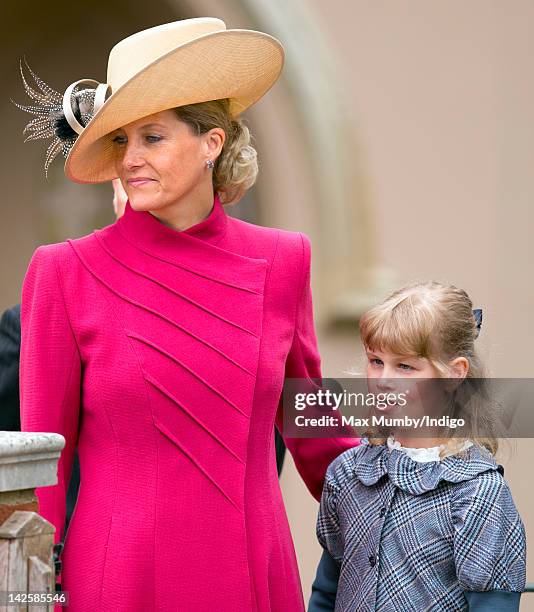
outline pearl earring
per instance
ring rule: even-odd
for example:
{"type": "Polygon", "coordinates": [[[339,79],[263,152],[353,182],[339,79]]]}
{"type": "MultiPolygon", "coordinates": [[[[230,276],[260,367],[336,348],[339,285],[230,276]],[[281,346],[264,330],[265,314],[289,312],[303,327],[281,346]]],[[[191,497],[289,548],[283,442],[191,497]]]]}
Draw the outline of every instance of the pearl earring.
{"type": "Polygon", "coordinates": [[[214,167],[214,163],[211,159],[207,159],[209,160],[206,160],[206,165],[209,169],[213,169],[214,167]]]}

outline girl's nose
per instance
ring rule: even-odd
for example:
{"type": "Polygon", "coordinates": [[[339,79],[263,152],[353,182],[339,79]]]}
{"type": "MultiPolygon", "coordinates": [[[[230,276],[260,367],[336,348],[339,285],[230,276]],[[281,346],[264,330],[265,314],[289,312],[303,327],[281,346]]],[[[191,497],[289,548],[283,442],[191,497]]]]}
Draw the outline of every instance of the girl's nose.
{"type": "Polygon", "coordinates": [[[393,391],[395,387],[393,379],[389,370],[384,369],[380,377],[376,382],[377,389],[381,392],[387,393],[393,391]]]}
{"type": "Polygon", "coordinates": [[[380,382],[385,388],[386,392],[394,391],[394,389],[398,386],[399,382],[404,378],[403,373],[398,370],[394,365],[385,364],[381,371],[380,382]]]}

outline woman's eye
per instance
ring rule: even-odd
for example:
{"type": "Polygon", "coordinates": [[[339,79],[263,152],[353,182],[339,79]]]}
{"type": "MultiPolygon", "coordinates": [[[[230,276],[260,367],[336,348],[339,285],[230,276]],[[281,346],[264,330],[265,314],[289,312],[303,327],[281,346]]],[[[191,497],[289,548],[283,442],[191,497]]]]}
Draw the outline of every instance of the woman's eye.
{"type": "MultiPolygon", "coordinates": [[[[147,135],[146,138],[147,142],[152,143],[158,142],[163,139],[162,138],[162,137],[155,135],[147,135]]],[[[127,138],[123,136],[117,136],[112,139],[112,143],[113,142],[117,144],[124,144],[127,142],[127,138]]]]}

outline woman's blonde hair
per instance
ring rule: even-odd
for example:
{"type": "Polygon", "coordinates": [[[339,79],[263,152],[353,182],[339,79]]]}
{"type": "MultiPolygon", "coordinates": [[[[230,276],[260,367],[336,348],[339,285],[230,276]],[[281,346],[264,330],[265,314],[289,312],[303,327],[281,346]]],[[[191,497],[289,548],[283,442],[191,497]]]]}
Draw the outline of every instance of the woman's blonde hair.
{"type": "Polygon", "coordinates": [[[229,99],[214,100],[182,106],[174,109],[179,119],[189,125],[197,135],[203,134],[216,127],[222,128],[226,135],[225,141],[221,152],[215,163],[212,175],[214,191],[219,192],[222,204],[230,204],[239,200],[243,195],[255,182],[258,173],[257,152],[251,144],[251,133],[241,118],[233,119],[229,113],[229,99]]]}
{"type": "MultiPolygon", "coordinates": [[[[498,442],[494,435],[494,416],[490,407],[490,399],[485,382],[486,373],[473,344],[479,332],[473,312],[473,304],[467,293],[453,285],[431,281],[414,283],[396,291],[383,301],[366,312],[361,318],[359,324],[361,340],[367,348],[380,351],[388,351],[398,355],[426,358],[443,379],[450,375],[448,362],[457,357],[465,357],[470,365],[465,379],[457,388],[452,399],[452,416],[466,419],[466,430],[473,435],[452,438],[442,451],[442,455],[448,455],[458,451],[467,438],[486,448],[493,454],[497,452],[498,442]],[[469,402],[467,411],[466,398],[469,402]]],[[[369,428],[364,434],[372,444],[385,444],[386,440],[377,429],[369,428]]]]}

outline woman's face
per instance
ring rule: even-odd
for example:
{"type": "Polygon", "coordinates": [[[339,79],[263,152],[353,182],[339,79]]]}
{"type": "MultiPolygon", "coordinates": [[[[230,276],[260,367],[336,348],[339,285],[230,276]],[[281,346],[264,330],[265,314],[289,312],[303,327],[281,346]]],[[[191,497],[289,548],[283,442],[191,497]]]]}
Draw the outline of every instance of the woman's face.
{"type": "Polygon", "coordinates": [[[180,121],[173,110],[166,110],[138,120],[118,129],[110,135],[115,149],[115,168],[129,199],[131,207],[135,210],[161,211],[185,201],[194,200],[197,196],[201,197],[212,191],[212,171],[207,168],[206,160],[210,159],[214,161],[220,152],[224,139],[224,130],[216,128],[198,137],[186,123],[180,121]]]}

